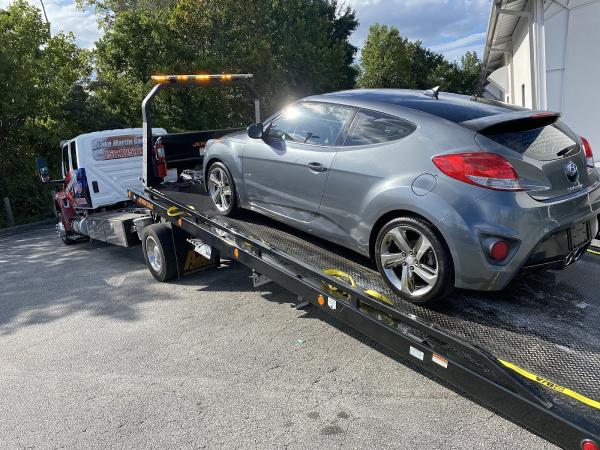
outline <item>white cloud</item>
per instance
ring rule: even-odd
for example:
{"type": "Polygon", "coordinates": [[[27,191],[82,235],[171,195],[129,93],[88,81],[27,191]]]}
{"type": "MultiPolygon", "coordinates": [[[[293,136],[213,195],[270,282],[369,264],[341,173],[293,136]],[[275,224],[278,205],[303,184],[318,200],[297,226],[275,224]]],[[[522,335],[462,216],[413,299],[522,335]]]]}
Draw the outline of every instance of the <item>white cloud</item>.
{"type": "Polygon", "coordinates": [[[464,48],[476,44],[480,43],[486,36],[486,32],[482,32],[478,33],[475,33],[458,39],[441,44],[432,46],[431,49],[437,52],[444,52],[461,48],[464,48]]]}
{"type": "Polygon", "coordinates": [[[360,23],[358,30],[353,34],[352,39],[353,44],[359,47],[363,45],[368,33],[369,26],[375,23],[397,27],[402,35],[411,40],[421,40],[424,45],[442,53],[450,60],[458,59],[462,56],[461,49],[465,51],[474,49],[481,53],[488,19],[491,8],[491,0],[346,0],[347,4],[356,9],[358,19],[360,23]]]}
{"type": "MultiPolygon", "coordinates": [[[[59,31],[70,32],[74,33],[78,46],[86,48],[92,48],[95,42],[102,36],[102,32],[98,27],[95,16],[89,11],[82,11],[77,9],[72,1],[56,0],[43,0],[46,11],[51,27],[51,33],[54,34],[59,31]]],[[[12,2],[9,0],[0,0],[0,8],[5,8],[12,2]]],[[[31,4],[37,7],[41,10],[41,4],[39,0],[30,0],[31,4]]]]}

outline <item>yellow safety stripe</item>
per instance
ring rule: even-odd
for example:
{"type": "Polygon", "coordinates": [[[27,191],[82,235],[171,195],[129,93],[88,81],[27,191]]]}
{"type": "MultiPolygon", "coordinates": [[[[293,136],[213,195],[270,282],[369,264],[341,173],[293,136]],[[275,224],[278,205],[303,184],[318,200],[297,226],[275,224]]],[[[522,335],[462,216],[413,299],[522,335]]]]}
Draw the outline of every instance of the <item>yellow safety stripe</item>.
{"type": "Polygon", "coordinates": [[[593,408],[600,409],[600,402],[584,396],[570,389],[555,383],[549,380],[529,372],[509,362],[499,359],[500,363],[516,372],[522,376],[530,380],[541,384],[549,388],[572,398],[593,408]]]}
{"type": "Polygon", "coordinates": [[[591,253],[596,255],[600,255],[600,252],[589,249],[587,251],[591,253]]]}

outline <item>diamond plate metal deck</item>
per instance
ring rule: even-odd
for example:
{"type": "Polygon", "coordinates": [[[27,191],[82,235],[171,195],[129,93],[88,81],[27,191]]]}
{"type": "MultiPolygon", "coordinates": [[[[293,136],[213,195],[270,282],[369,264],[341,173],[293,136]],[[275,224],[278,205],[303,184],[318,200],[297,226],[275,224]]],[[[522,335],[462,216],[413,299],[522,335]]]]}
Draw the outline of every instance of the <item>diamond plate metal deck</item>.
{"type": "MultiPolygon", "coordinates": [[[[389,297],[398,310],[415,315],[433,325],[448,331],[486,350],[499,358],[515,364],[524,369],[594,400],[600,401],[600,256],[589,253],[579,262],[560,272],[542,272],[518,278],[505,291],[489,293],[484,292],[456,291],[441,304],[426,308],[408,303],[393,294],[368,259],[353,252],[309,235],[253,212],[243,211],[236,219],[217,216],[208,197],[194,193],[168,191],[168,195],[176,201],[192,206],[207,217],[218,217],[219,221],[245,235],[254,237],[312,266],[323,269],[334,268],[350,274],[362,289],[372,289],[389,297]]],[[[544,390],[554,402],[577,410],[600,428],[600,411],[549,389],[544,390]]]]}

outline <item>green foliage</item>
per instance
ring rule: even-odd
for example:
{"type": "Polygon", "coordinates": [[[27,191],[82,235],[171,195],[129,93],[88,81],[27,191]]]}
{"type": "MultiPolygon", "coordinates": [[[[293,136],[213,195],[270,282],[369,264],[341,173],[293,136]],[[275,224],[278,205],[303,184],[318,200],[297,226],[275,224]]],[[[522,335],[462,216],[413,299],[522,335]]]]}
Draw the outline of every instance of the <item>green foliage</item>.
{"type": "MultiPolygon", "coordinates": [[[[139,124],[139,104],[151,87],[150,76],[159,73],[254,73],[256,87],[264,99],[266,113],[294,99],[308,94],[353,87],[356,73],[352,63],[356,50],[347,40],[357,25],[353,10],[339,8],[334,0],[261,0],[250,2],[227,0],[179,0],[175,2],[137,3],[134,8],[119,0],[101,2],[91,0],[87,4],[97,8],[107,32],[96,46],[97,78],[95,91],[104,106],[128,125],[139,124]]],[[[156,102],[155,125],[185,129],[208,128],[248,124],[252,104],[242,91],[186,89],[161,93],[156,102]]]]}
{"type": "Polygon", "coordinates": [[[449,62],[441,55],[423,47],[421,41],[412,42],[401,36],[397,28],[375,24],[370,27],[367,39],[361,53],[360,75],[357,82],[360,87],[373,88],[391,88],[428,89],[439,85],[443,91],[473,95],[478,93],[481,68],[481,62],[475,52],[467,52],[461,59],[460,64],[449,62]]]}
{"type": "MultiPolygon", "coordinates": [[[[474,93],[478,86],[480,62],[475,53],[466,53],[459,63],[450,63],[442,56],[402,37],[396,28],[377,25],[371,27],[359,64],[353,63],[357,49],[348,42],[358,24],[353,9],[339,5],[337,0],[257,0],[246,2],[235,0],[77,0],[79,6],[93,8],[105,33],[92,52],[77,47],[72,34],[59,33],[52,37],[38,10],[25,0],[15,0],[4,10],[0,10],[0,173],[0,198],[7,196],[11,199],[17,221],[21,223],[47,216],[51,213],[48,188],[37,183],[34,164],[35,155],[46,156],[55,178],[59,176],[60,161],[59,142],[85,132],[114,128],[141,126],[141,101],[153,85],[150,75],[192,73],[254,73],[256,88],[264,100],[263,112],[265,116],[293,100],[310,94],[352,88],[357,77],[359,86],[426,89],[439,84],[445,90],[462,93],[474,93]]],[[[172,131],[205,129],[245,125],[251,122],[253,106],[246,91],[236,88],[226,89],[167,89],[158,96],[153,110],[154,124],[172,131]]],[[[0,212],[0,227],[7,224],[0,212]]]]}
{"type": "MultiPolygon", "coordinates": [[[[0,10],[0,108],[0,198],[7,197],[11,199],[17,222],[22,223],[37,218],[47,216],[51,210],[48,191],[37,183],[33,159],[38,154],[46,156],[54,167],[58,167],[58,142],[66,136],[77,134],[84,128],[80,117],[69,113],[69,108],[74,111],[85,107],[89,97],[81,90],[91,71],[89,53],[75,46],[73,35],[58,34],[50,38],[48,25],[41,20],[40,11],[23,0],[17,0],[4,10],[0,10]]],[[[0,215],[0,226],[6,223],[3,211],[0,215]]]]}
{"type": "MultiPolygon", "coordinates": [[[[0,10],[0,114],[0,197],[9,196],[19,223],[47,216],[51,210],[48,189],[37,184],[34,163],[35,155],[46,156],[55,177],[60,166],[59,142],[85,132],[113,128],[141,126],[141,101],[153,85],[149,76],[159,73],[255,73],[255,85],[266,101],[263,113],[269,112],[291,100],[308,94],[353,87],[357,70],[351,65],[357,49],[349,44],[349,36],[357,25],[353,10],[339,6],[335,0],[260,0],[249,2],[226,0],[79,0],[79,6],[93,7],[105,32],[93,53],[76,47],[73,35],[58,34],[50,38],[48,26],[42,21],[39,10],[23,0],[16,0],[5,10],[0,10]]],[[[172,131],[246,125],[251,121],[252,104],[243,89],[207,89],[165,90],[157,99],[154,112],[155,126],[163,126],[172,131]]],[[[6,225],[0,217],[0,227],[6,225]]]]}

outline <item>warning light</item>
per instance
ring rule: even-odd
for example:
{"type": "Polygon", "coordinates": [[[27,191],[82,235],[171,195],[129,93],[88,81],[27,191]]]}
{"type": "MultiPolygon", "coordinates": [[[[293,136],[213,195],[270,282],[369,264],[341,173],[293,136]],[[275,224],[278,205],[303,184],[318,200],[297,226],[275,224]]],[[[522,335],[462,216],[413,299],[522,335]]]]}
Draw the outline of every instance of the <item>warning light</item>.
{"type": "Polygon", "coordinates": [[[234,248],[233,252],[233,256],[237,259],[239,256],[239,250],[236,248],[234,248]]]}
{"type": "Polygon", "coordinates": [[[320,294],[317,299],[318,304],[321,306],[323,306],[325,303],[325,299],[323,295],[321,294],[320,294]]]}
{"type": "Polygon", "coordinates": [[[178,225],[181,227],[183,224],[183,219],[181,218],[180,217],[177,221],[178,225]]]}
{"type": "Polygon", "coordinates": [[[180,84],[206,82],[211,81],[215,82],[222,81],[245,80],[249,80],[253,78],[253,74],[200,74],[192,75],[182,74],[180,75],[155,75],[151,76],[152,80],[158,83],[182,83],[180,84]]]}
{"type": "Polygon", "coordinates": [[[582,449],[583,450],[599,450],[599,448],[597,444],[593,441],[589,440],[584,440],[581,445],[582,449]]]}

